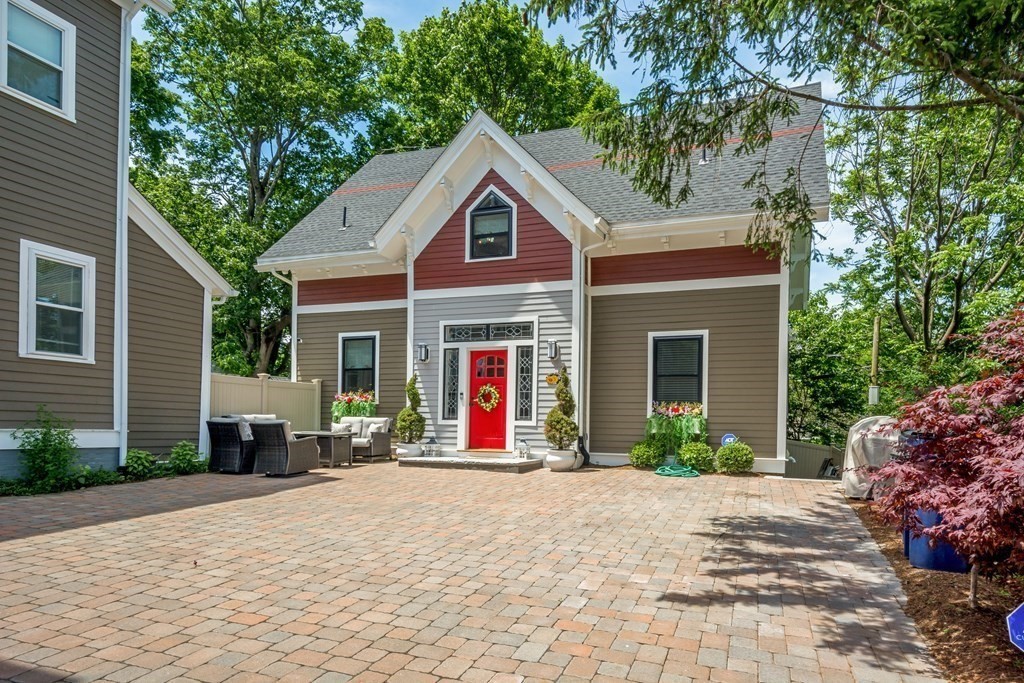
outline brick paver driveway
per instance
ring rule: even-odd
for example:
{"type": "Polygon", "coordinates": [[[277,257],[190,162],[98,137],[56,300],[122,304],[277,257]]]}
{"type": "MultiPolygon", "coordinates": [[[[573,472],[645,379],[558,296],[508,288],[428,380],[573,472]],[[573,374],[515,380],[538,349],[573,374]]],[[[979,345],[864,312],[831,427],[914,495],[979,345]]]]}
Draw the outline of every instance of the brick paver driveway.
{"type": "Polygon", "coordinates": [[[281,480],[215,475],[133,484],[46,497],[0,500],[0,676],[16,680],[207,681],[312,680],[481,681],[578,679],[652,681],[920,681],[938,675],[911,621],[902,613],[900,585],[855,516],[828,484],[749,478],[668,479],[630,470],[597,470],[560,474],[544,471],[523,475],[413,469],[387,463],[281,480]]]}

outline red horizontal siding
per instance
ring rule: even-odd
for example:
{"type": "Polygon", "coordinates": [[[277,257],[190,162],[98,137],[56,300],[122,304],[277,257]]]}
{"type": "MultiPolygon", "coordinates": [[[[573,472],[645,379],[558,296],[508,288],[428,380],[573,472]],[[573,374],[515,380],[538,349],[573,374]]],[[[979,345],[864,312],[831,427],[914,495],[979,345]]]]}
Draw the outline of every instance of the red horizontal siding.
{"type": "Polygon", "coordinates": [[[571,243],[495,171],[491,169],[415,260],[415,286],[418,290],[568,280],[572,278],[571,243]],[[490,184],[495,186],[517,205],[517,258],[491,261],[465,262],[466,236],[465,214],[467,210],[490,184]]]}
{"type": "Polygon", "coordinates": [[[772,274],[780,273],[780,262],[778,258],[769,258],[765,251],[756,252],[744,245],[700,249],[665,251],[602,257],[596,257],[591,260],[591,285],[595,286],[702,279],[772,274]]]}
{"type": "Polygon", "coordinates": [[[405,273],[395,274],[299,281],[297,299],[299,305],[308,305],[350,303],[404,299],[407,297],[405,273]]]}

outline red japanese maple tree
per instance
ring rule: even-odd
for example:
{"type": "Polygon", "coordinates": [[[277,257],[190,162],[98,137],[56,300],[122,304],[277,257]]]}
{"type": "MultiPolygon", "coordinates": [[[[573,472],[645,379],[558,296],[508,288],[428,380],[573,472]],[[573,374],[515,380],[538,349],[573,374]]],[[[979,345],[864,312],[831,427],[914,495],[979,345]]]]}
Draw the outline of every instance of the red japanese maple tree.
{"type": "Polygon", "coordinates": [[[901,527],[950,544],[983,575],[1000,576],[1024,572],[1024,304],[1008,317],[993,323],[979,336],[981,358],[991,362],[993,370],[984,378],[969,384],[939,388],[901,411],[897,428],[927,435],[921,444],[903,446],[899,457],[883,466],[876,474],[877,481],[887,481],[877,503],[884,518],[901,527]],[[941,523],[928,529],[921,529],[914,512],[920,508],[941,513],[941,523]]]}

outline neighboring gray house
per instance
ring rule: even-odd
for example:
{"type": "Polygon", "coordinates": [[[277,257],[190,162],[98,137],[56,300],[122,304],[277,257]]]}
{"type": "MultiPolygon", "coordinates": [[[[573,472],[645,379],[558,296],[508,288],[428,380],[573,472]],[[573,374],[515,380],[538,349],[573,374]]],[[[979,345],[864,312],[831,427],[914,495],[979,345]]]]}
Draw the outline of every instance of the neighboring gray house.
{"type": "MultiPolygon", "coordinates": [[[[585,442],[597,464],[624,464],[631,445],[642,438],[652,402],[701,402],[713,440],[733,432],[755,449],[758,471],[784,472],[787,393],[787,312],[806,298],[807,270],[801,257],[788,265],[744,246],[756,191],[743,187],[758,159],[734,155],[735,143],[724,154],[694,168],[694,197],[680,208],[666,208],[633,190],[630,179],[602,166],[598,148],[573,128],[513,137],[479,111],[447,147],[375,156],[259,259],[257,269],[289,274],[293,287],[293,379],[323,379],[325,422],[334,391],[375,390],[379,415],[393,416],[405,405],[404,382],[414,371],[419,377],[428,438],[435,438],[446,453],[484,452],[509,455],[521,439],[538,451],[544,449],[543,422],[555,400],[551,377],[562,365],[568,367],[585,442]]],[[[829,198],[820,106],[803,102],[799,115],[776,124],[767,169],[770,180],[780,179],[797,162],[818,219],[827,219],[829,198]]],[[[786,245],[794,255],[806,255],[806,247],[786,245]]]]}
{"type": "Polygon", "coordinates": [[[0,377],[0,476],[16,476],[19,456],[11,432],[34,416],[37,404],[45,404],[61,417],[73,419],[83,461],[108,468],[122,462],[128,446],[162,452],[181,439],[206,442],[201,422],[208,410],[211,311],[214,300],[235,292],[127,182],[131,20],[144,3],[163,13],[173,9],[168,0],[0,0],[0,377]]]}

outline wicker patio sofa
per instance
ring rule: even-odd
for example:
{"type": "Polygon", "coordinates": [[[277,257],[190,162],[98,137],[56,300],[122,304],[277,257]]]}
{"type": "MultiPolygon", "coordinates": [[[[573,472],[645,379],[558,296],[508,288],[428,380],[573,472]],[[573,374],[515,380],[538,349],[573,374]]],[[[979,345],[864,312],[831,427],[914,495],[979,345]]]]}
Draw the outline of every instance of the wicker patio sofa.
{"type": "Polygon", "coordinates": [[[368,457],[372,463],[378,457],[391,458],[391,433],[392,419],[384,417],[341,417],[338,423],[332,423],[332,431],[347,430],[353,435],[352,442],[352,452],[354,457],[368,457]]]}
{"type": "Polygon", "coordinates": [[[237,418],[213,418],[207,421],[207,426],[210,436],[210,469],[226,473],[249,474],[253,473],[255,461],[256,445],[246,424],[237,418]]]}
{"type": "Polygon", "coordinates": [[[289,422],[282,420],[256,421],[250,423],[256,443],[255,473],[264,473],[268,476],[285,476],[305,472],[319,467],[319,450],[316,437],[295,438],[291,432],[289,422]]]}

